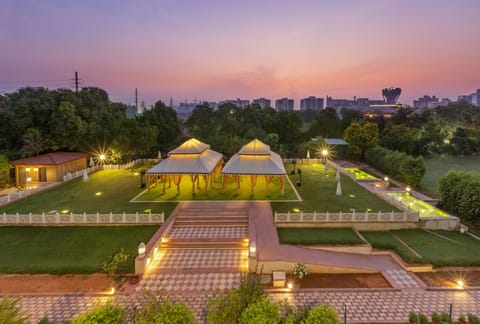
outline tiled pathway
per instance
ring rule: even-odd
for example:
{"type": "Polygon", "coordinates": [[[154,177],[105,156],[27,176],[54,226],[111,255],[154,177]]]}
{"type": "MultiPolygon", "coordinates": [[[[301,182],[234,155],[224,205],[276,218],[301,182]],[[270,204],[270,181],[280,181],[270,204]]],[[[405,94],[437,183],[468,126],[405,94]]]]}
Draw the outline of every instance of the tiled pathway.
{"type": "MultiPolygon", "coordinates": [[[[139,286],[139,291],[143,288],[153,291],[163,290],[170,295],[171,299],[185,302],[194,313],[199,324],[205,322],[205,308],[209,297],[213,296],[215,289],[227,289],[238,286],[242,272],[246,271],[246,247],[244,241],[247,221],[239,218],[239,210],[232,210],[232,203],[226,203],[227,215],[234,217],[223,223],[219,219],[212,221],[218,211],[210,210],[200,220],[201,226],[192,226],[195,222],[195,214],[203,214],[194,208],[186,208],[183,219],[170,231],[169,242],[163,254],[159,254],[152,270],[144,277],[139,286]]],[[[363,259],[357,258],[361,267],[377,267],[398,290],[365,290],[337,291],[333,290],[297,291],[286,293],[269,293],[274,302],[287,300],[290,304],[308,306],[323,303],[333,306],[343,319],[343,305],[347,304],[347,323],[403,323],[407,321],[409,312],[416,311],[428,314],[435,312],[448,312],[449,304],[453,303],[453,314],[455,319],[461,314],[472,313],[480,315],[480,290],[462,291],[433,291],[425,290],[412,274],[404,270],[388,258],[373,258],[363,255],[363,259]]],[[[130,309],[141,306],[145,297],[139,293],[132,296],[117,295],[113,297],[85,296],[21,296],[21,306],[31,317],[31,322],[35,323],[44,316],[58,323],[71,318],[75,314],[87,311],[92,306],[112,299],[130,309]]],[[[257,240],[257,249],[259,256],[268,259],[281,252],[288,259],[312,262],[314,259],[304,259],[313,255],[310,251],[304,252],[300,249],[279,250],[278,241],[272,243],[272,236],[277,235],[259,227],[265,225],[260,222],[256,224],[256,229],[249,229],[249,236],[253,233],[263,241],[257,240]]],[[[250,212],[255,213],[255,218],[272,222],[271,211],[268,204],[256,202],[250,212]]],[[[337,260],[343,265],[347,265],[344,257],[337,260]]],[[[335,256],[330,253],[319,253],[325,256],[335,256]]],[[[246,207],[242,215],[249,214],[246,207]]]]}

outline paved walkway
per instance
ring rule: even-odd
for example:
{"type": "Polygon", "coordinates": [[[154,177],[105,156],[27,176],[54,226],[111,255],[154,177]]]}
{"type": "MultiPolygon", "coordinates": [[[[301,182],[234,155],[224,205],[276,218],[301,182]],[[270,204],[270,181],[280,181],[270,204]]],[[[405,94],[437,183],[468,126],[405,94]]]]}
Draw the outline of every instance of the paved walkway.
{"type": "Polygon", "coordinates": [[[162,252],[158,253],[151,267],[138,286],[138,293],[134,295],[96,296],[67,295],[63,296],[21,296],[21,306],[29,314],[33,324],[45,316],[58,323],[71,318],[76,314],[85,312],[95,304],[105,302],[112,299],[129,309],[140,307],[145,301],[145,296],[140,292],[144,289],[167,292],[172,300],[183,301],[194,312],[197,323],[205,322],[205,306],[216,289],[226,290],[239,285],[241,274],[246,271],[247,249],[244,241],[246,234],[257,243],[257,254],[259,262],[278,260],[310,263],[334,267],[381,272],[395,289],[391,290],[358,289],[346,290],[303,290],[288,292],[269,292],[273,301],[287,300],[294,305],[310,306],[320,303],[332,305],[343,318],[343,304],[347,305],[347,323],[405,323],[411,310],[429,314],[436,312],[448,312],[450,302],[454,305],[453,312],[455,319],[461,314],[471,313],[480,314],[480,290],[464,291],[429,291],[416,276],[404,269],[389,256],[329,252],[284,245],[280,245],[269,202],[193,202],[179,204],[180,211],[172,229],[167,235],[168,242],[162,252]]]}

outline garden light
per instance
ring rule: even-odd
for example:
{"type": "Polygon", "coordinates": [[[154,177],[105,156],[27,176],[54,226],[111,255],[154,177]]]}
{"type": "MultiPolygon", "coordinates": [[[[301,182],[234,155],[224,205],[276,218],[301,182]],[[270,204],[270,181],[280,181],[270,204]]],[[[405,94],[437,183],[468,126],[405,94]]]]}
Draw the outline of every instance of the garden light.
{"type": "Polygon", "coordinates": [[[249,256],[251,257],[255,257],[256,255],[256,244],[255,242],[251,242],[249,248],[249,256]]]}
{"type": "Polygon", "coordinates": [[[108,294],[113,295],[115,293],[115,289],[113,286],[110,291],[109,290],[108,294]]]}
{"type": "Polygon", "coordinates": [[[66,214],[70,211],[66,209],[65,209],[61,211],[62,214],[66,214]]]}
{"type": "Polygon", "coordinates": [[[107,158],[106,157],[105,154],[100,154],[99,157],[100,160],[103,161],[107,158]]]}
{"type": "Polygon", "coordinates": [[[463,280],[458,280],[456,281],[457,287],[457,288],[461,289],[465,289],[464,288],[465,285],[463,280]]]}
{"type": "Polygon", "coordinates": [[[411,190],[410,186],[406,186],[405,190],[407,194],[410,194],[411,190]]]}
{"type": "Polygon", "coordinates": [[[138,255],[140,256],[144,256],[146,251],[146,246],[144,242],[141,242],[138,247],[138,255]]]}
{"type": "Polygon", "coordinates": [[[388,182],[389,180],[388,176],[385,176],[384,179],[385,182],[388,182]]]}
{"type": "Polygon", "coordinates": [[[293,287],[293,283],[292,282],[288,282],[287,284],[287,288],[291,290],[293,287]]]}
{"type": "Polygon", "coordinates": [[[95,196],[99,196],[102,195],[102,192],[97,192],[96,191],[95,196]]]}

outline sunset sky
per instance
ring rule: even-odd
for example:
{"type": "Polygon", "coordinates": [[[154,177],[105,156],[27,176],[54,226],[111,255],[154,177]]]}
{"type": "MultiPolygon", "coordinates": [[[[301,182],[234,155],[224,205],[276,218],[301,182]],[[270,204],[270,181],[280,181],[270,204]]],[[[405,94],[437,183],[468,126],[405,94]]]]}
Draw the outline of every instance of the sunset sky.
{"type": "Polygon", "coordinates": [[[313,1],[271,0],[242,1],[224,0],[166,0],[162,1],[92,0],[3,0],[0,9],[0,93],[12,91],[21,86],[71,87],[74,71],[78,71],[83,85],[101,87],[108,91],[113,100],[134,103],[134,88],[138,88],[140,98],[151,104],[160,99],[168,103],[171,95],[176,105],[179,101],[198,99],[216,101],[235,98],[252,99],[263,96],[273,100],[283,97],[293,97],[299,107],[298,98],[310,96],[342,98],[362,97],[381,98],[381,88],[394,85],[402,88],[401,102],[411,104],[413,99],[427,94],[456,99],[457,95],[470,93],[480,87],[480,0],[365,0],[313,1]]]}

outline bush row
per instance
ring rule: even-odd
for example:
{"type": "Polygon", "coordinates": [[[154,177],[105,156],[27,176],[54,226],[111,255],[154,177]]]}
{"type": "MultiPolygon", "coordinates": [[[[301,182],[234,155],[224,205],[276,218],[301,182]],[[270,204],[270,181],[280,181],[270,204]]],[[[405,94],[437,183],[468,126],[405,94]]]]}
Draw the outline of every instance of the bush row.
{"type": "Polygon", "coordinates": [[[423,157],[413,157],[403,152],[388,149],[378,146],[370,149],[365,152],[365,158],[366,162],[385,173],[391,177],[404,182],[411,186],[417,186],[420,182],[426,171],[425,165],[423,157]]]}
{"type": "Polygon", "coordinates": [[[477,222],[480,221],[480,173],[451,170],[440,179],[439,184],[439,189],[441,196],[443,207],[449,211],[465,219],[477,222]]]}

